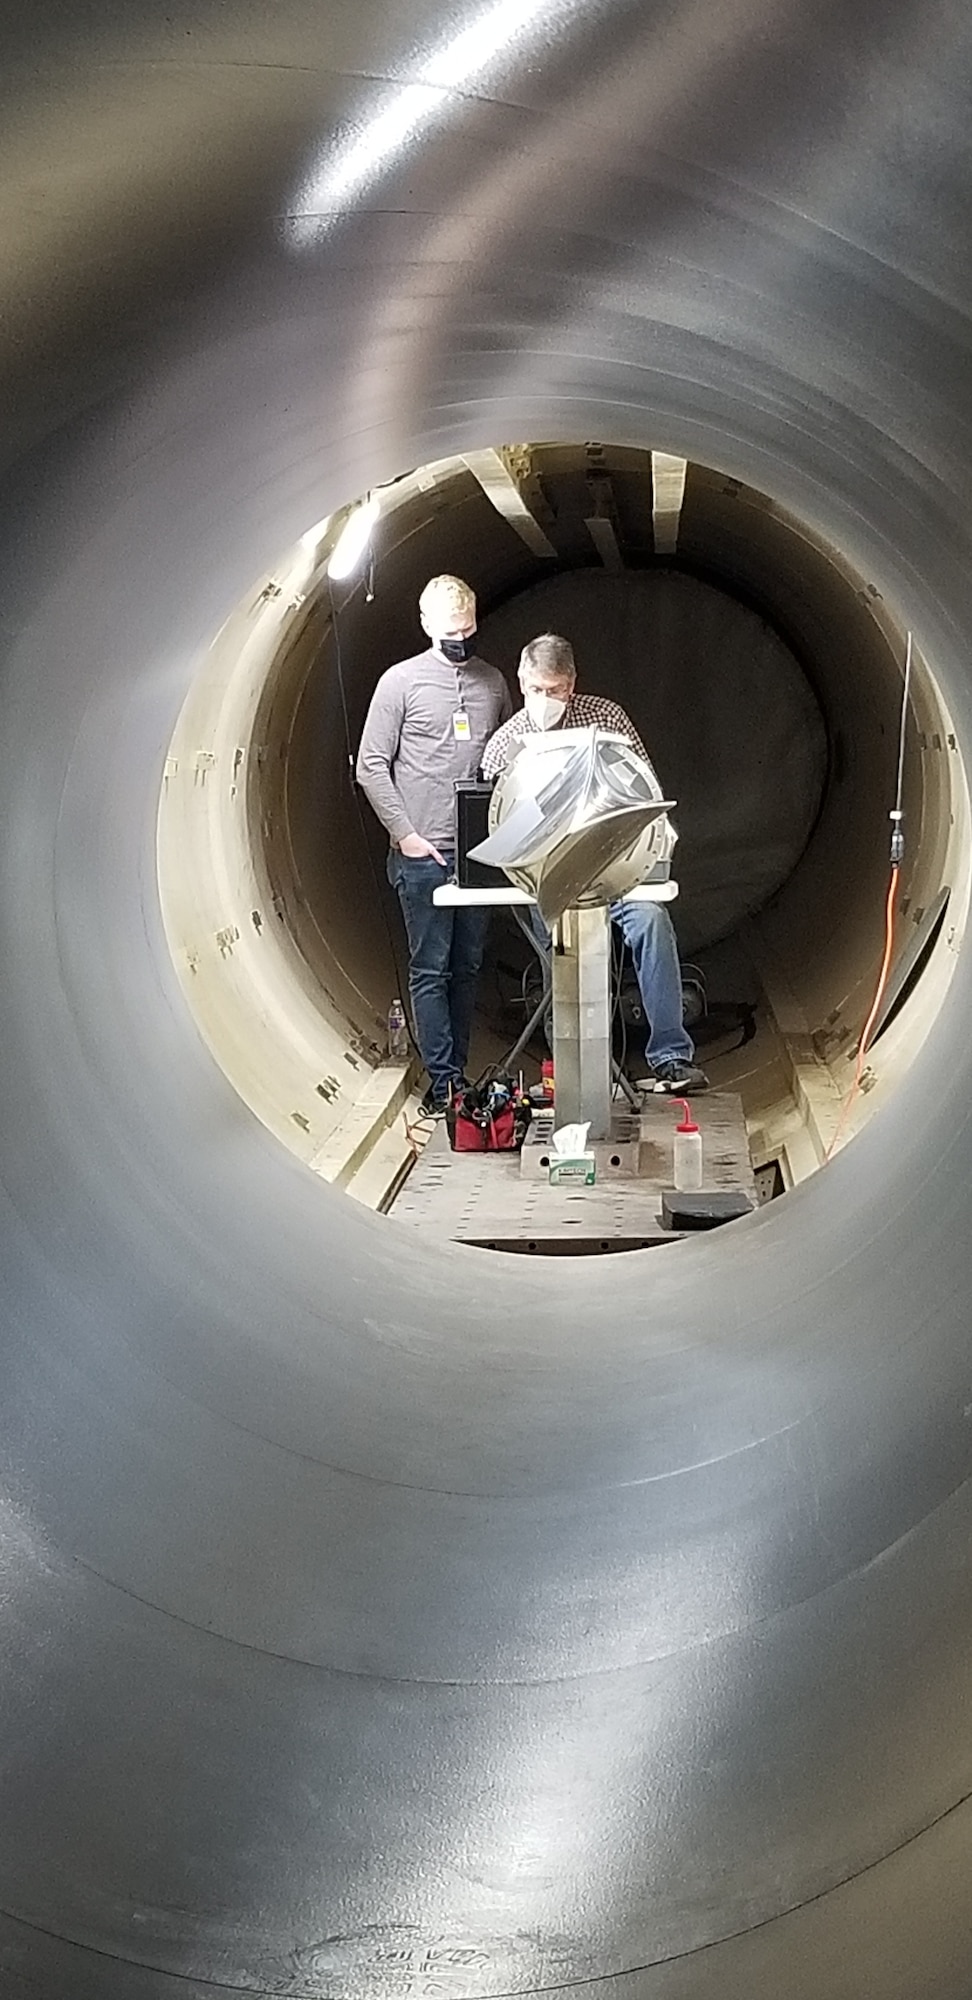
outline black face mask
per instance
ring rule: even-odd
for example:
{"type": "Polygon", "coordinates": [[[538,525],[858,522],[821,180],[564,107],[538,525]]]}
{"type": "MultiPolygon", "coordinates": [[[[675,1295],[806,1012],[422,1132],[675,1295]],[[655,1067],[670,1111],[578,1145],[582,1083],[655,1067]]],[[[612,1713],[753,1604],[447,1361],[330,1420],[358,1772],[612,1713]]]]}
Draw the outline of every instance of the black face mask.
{"type": "Polygon", "coordinates": [[[449,639],[440,639],[435,642],[437,649],[446,661],[455,666],[462,665],[475,655],[475,635],[471,635],[467,638],[449,639]]]}

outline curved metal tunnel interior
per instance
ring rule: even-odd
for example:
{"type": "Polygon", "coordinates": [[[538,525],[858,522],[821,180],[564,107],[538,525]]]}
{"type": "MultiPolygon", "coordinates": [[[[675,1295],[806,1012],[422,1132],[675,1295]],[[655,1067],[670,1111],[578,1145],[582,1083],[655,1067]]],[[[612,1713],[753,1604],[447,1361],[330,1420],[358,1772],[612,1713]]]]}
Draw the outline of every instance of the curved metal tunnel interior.
{"type": "MultiPolygon", "coordinates": [[[[904,644],[873,615],[885,608],[860,577],[759,495],[693,466],[680,516],[678,566],[645,558],[617,576],[589,563],[571,567],[570,485],[584,486],[585,449],[564,446],[531,455],[534,467],[550,466],[542,491],[563,561],[555,567],[526,548],[460,461],[425,473],[381,525],[370,583],[337,593],[318,580],[271,660],[259,725],[254,820],[275,898],[307,963],[343,1002],[353,1029],[380,1042],[388,996],[403,973],[378,902],[384,872],[382,835],[367,810],[362,824],[348,787],[348,739],[355,746],[374,682],[383,665],[421,646],[415,602],[426,576],[445,566],[472,578],[478,590],[481,644],[515,689],[519,649],[539,629],[564,629],[574,640],[583,685],[626,705],[679,804],[678,902],[673,911],[684,955],[702,959],[711,994],[757,991],[751,918],[763,913],[759,947],[781,961],[810,1021],[845,1039],[863,1023],[881,954],[888,845],[888,803],[894,794],[904,644]],[[747,949],[712,953],[747,927],[747,949]]],[[[940,887],[953,800],[944,721],[936,732],[919,707],[908,718],[905,806],[909,824],[922,829],[920,865],[906,875],[905,906],[921,916],[940,887]]],[[[598,449],[597,464],[614,470],[622,505],[651,491],[650,455],[598,449]]],[[[516,1020],[501,1013],[488,965],[479,1005],[508,1047],[516,1020]]],[[[493,958],[509,951],[509,936],[494,923],[493,958]]],[[[928,682],[923,703],[939,700],[928,682]]]]}
{"type": "Polygon", "coordinates": [[[962,955],[936,1024],[892,1099],[827,1171],[717,1240],[561,1276],[411,1241],[321,1186],[248,1114],[199,1039],[165,943],[155,874],[155,809],[175,719],[212,634],[276,553],[349,496],[413,466],[506,437],[581,438],[679,452],[765,495],[842,552],[934,663],[960,746],[969,742],[967,21],[950,8],[655,7],[591,0],[543,8],[344,8],[97,5],[83,13],[45,0],[5,26],[2,648],[2,1232],[0,1965],[5,1993],[87,2000],[247,1991],[304,2000],[557,1993],[673,2000],[967,1996],[970,1964],[968,1193],[969,961],[962,955]]]}

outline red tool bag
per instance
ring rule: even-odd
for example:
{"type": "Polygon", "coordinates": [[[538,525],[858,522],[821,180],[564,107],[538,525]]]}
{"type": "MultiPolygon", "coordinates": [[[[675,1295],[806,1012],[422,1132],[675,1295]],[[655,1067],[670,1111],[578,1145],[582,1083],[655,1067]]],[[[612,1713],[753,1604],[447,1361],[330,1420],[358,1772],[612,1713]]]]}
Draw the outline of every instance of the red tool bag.
{"type": "Polygon", "coordinates": [[[482,1124],[471,1116],[465,1115],[461,1103],[448,1121],[450,1142],[453,1150],[463,1152],[481,1152],[515,1150],[520,1143],[516,1136],[514,1111],[510,1105],[497,1116],[482,1124]]]}
{"type": "Polygon", "coordinates": [[[451,1149],[463,1152],[499,1152],[519,1149],[530,1118],[530,1105],[519,1094],[509,1078],[494,1078],[486,1087],[472,1087],[454,1098],[445,1116],[451,1149]]]}

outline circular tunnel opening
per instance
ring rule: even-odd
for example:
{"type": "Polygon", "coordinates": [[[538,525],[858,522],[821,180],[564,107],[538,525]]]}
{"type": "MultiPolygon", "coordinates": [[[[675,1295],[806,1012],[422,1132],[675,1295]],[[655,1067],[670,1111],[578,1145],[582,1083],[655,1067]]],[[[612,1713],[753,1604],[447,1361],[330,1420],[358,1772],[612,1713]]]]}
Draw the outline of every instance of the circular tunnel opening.
{"type": "MultiPolygon", "coordinates": [[[[387,1062],[386,1011],[407,978],[404,933],[385,875],[386,836],[353,783],[352,762],[372,691],[385,667],[423,648],[416,601],[427,577],[446,570],[465,576],[478,594],[480,650],[515,686],[519,649],[540,630],[563,631],[576,649],[579,688],[620,702],[641,734],[677,810],[675,927],[682,956],[687,1020],[715,1092],[739,1098],[756,1200],[792,1188],[881,1106],[925,1036],[944,994],[961,937],[968,894],[969,820],[965,775],[955,733],[928,665],[916,657],[905,718],[903,792],[907,838],[888,997],[849,1113],[855,1054],[881,964],[906,638],[881,596],[838,553],[768,498],[711,469],[636,449],[562,443],[490,449],[420,468],[383,489],[369,557],[346,582],[329,578],[326,565],[347,512],[311,529],[227,621],[189,697],[169,752],[160,811],[160,872],[168,935],[199,1025],[221,1063],[258,1115],[322,1177],[373,1207],[408,1215],[408,1175],[429,1134],[419,1118],[415,1067],[387,1062]]],[[[531,953],[508,912],[496,914],[480,987],[471,1069],[498,1063],[517,1038],[532,998],[531,953]]],[[[643,1071],[644,1020],[631,966],[617,965],[615,1048],[628,1071],[643,1071]]],[[[464,1240],[515,1247],[492,1228],[464,1240]]],[[[529,1082],[541,1048],[534,1042],[524,1064],[529,1082]]]]}

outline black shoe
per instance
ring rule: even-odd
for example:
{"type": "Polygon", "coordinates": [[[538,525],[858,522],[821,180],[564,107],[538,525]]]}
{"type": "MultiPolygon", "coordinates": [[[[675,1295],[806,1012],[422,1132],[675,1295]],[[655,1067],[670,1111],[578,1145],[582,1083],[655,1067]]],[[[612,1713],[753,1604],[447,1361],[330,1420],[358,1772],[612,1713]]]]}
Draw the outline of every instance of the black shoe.
{"type": "Polygon", "coordinates": [[[709,1080],[703,1070],[694,1064],[680,1060],[674,1059],[657,1064],[651,1069],[648,1086],[653,1092],[676,1095],[689,1095],[703,1092],[709,1088],[709,1080]]]}
{"type": "Polygon", "coordinates": [[[431,1084],[420,1102],[420,1112],[423,1117],[440,1117],[445,1115],[449,1108],[449,1098],[437,1095],[431,1084]]]}

